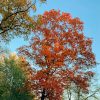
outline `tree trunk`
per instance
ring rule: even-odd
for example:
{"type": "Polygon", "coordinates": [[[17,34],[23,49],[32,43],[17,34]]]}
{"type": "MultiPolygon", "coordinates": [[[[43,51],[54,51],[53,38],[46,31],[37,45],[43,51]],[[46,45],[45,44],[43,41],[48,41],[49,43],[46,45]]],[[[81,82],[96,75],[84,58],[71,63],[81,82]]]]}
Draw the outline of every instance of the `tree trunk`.
{"type": "Polygon", "coordinates": [[[45,100],[45,96],[46,98],[45,93],[45,89],[43,89],[42,93],[41,100],[45,100]]]}
{"type": "Polygon", "coordinates": [[[77,97],[79,98],[76,99],[80,100],[80,88],[78,88],[78,93],[77,97]]]}

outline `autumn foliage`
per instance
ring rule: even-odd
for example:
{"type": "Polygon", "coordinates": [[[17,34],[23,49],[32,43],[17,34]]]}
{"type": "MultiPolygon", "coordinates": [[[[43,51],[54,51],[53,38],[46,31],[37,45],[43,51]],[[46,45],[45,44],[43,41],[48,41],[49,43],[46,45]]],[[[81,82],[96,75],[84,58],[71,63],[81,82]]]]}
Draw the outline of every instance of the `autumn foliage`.
{"type": "Polygon", "coordinates": [[[62,96],[64,89],[69,87],[71,83],[72,83],[78,87],[84,92],[88,92],[89,83],[90,79],[94,74],[92,71],[89,71],[91,67],[92,67],[96,64],[95,59],[95,57],[92,51],[91,44],[92,46],[92,41],[91,39],[84,36],[83,31],[83,22],[78,18],[72,18],[72,16],[68,13],[66,13],[54,10],[49,10],[51,11],[46,11],[43,15],[39,15],[37,19],[33,22],[36,26],[34,30],[33,29],[34,34],[30,42],[30,45],[19,48],[19,54],[21,54],[27,57],[35,63],[38,67],[35,72],[33,72],[31,77],[30,78],[27,82],[27,86],[26,87],[35,92],[37,96],[41,98],[41,100],[45,100],[43,99],[47,98],[50,100],[62,100],[62,96]],[[40,22],[40,24],[36,23],[40,22]]]}
{"type": "Polygon", "coordinates": [[[36,10],[36,5],[37,1],[39,3],[43,3],[47,1],[45,0],[0,0],[0,42],[3,41],[7,41],[7,42],[9,41],[16,36],[28,36],[31,30],[30,30],[32,22],[34,19],[32,17],[33,14],[31,14],[31,17],[30,15],[30,11],[31,9],[31,13],[34,13],[36,10]]]}

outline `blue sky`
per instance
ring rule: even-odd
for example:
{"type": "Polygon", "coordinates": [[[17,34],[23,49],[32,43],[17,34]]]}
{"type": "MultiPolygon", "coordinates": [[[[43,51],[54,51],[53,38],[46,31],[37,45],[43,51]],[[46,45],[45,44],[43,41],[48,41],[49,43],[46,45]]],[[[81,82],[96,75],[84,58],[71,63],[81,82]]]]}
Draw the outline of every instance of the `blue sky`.
{"type": "MultiPolygon", "coordinates": [[[[37,9],[36,13],[32,13],[35,15],[36,14],[42,14],[47,10],[55,9],[57,10],[61,10],[62,12],[66,12],[71,13],[72,17],[79,17],[84,23],[84,34],[89,37],[93,38],[93,46],[92,44],[94,55],[95,53],[97,62],[100,62],[100,42],[99,44],[100,40],[100,0],[46,0],[49,1],[45,4],[41,4],[43,5],[39,4],[37,5],[37,9]]],[[[17,48],[24,44],[28,43],[24,41],[24,40],[20,38],[16,38],[10,42],[8,47],[12,50],[10,51],[15,51],[16,49],[17,48]]],[[[100,65],[98,65],[95,70],[96,70],[96,71],[100,76],[99,71],[100,73],[100,65]]]]}

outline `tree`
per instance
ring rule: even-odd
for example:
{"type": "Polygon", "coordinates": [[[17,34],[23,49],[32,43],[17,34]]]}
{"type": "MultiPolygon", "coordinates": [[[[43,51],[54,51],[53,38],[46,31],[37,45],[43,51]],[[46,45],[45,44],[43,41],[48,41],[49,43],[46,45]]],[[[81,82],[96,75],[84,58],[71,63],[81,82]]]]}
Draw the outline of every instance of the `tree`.
{"type": "Polygon", "coordinates": [[[100,96],[99,98],[100,90],[100,86],[99,88],[100,83],[99,85],[96,78],[94,76],[89,84],[90,84],[90,85],[88,93],[82,93],[80,90],[80,99],[83,100],[99,100],[100,96]]]}
{"type": "Polygon", "coordinates": [[[0,0],[0,36],[1,40],[0,41],[3,40],[9,41],[12,37],[17,36],[24,34],[24,36],[25,36],[30,33],[31,23],[32,25],[32,20],[34,20],[30,15],[29,13],[30,9],[34,11],[36,10],[36,5],[35,7],[36,1],[40,1],[42,2],[45,0],[0,0]]]}
{"type": "MultiPolygon", "coordinates": [[[[38,19],[34,22],[36,23],[40,20],[41,24],[37,25],[34,30],[33,29],[34,34],[33,38],[31,40],[30,45],[19,48],[19,54],[23,55],[27,58],[33,61],[39,67],[36,69],[36,73],[29,79],[31,80],[27,82],[27,87],[34,91],[41,100],[45,100],[47,98],[50,100],[61,100],[63,92],[66,87],[69,88],[73,84],[82,92],[88,92],[89,83],[90,79],[94,74],[90,69],[96,64],[95,57],[92,51],[91,44],[92,46],[92,41],[91,39],[84,36],[83,31],[83,22],[78,18],[72,18],[70,14],[68,13],[60,13],[60,11],[52,10],[49,11],[47,11],[42,15],[38,15],[39,19],[38,19]]],[[[76,99],[80,100],[80,98],[76,99]]]]}
{"type": "Polygon", "coordinates": [[[8,56],[3,57],[5,56],[0,56],[0,99],[5,100],[32,100],[34,96],[33,95],[32,93],[25,88],[25,83],[28,77],[26,73],[29,73],[29,70],[25,70],[28,69],[27,62],[25,60],[23,61],[22,57],[18,57],[17,55],[13,54],[11,54],[11,55],[7,57],[8,56]]]}

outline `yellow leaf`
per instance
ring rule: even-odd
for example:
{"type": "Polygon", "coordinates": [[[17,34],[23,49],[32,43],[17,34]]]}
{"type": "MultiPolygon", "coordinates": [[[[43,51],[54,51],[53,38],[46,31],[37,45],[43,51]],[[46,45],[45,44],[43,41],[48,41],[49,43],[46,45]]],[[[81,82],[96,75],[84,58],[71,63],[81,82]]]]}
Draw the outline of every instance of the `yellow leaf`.
{"type": "Polygon", "coordinates": [[[36,5],[33,5],[32,8],[35,12],[36,10],[36,5]]]}

